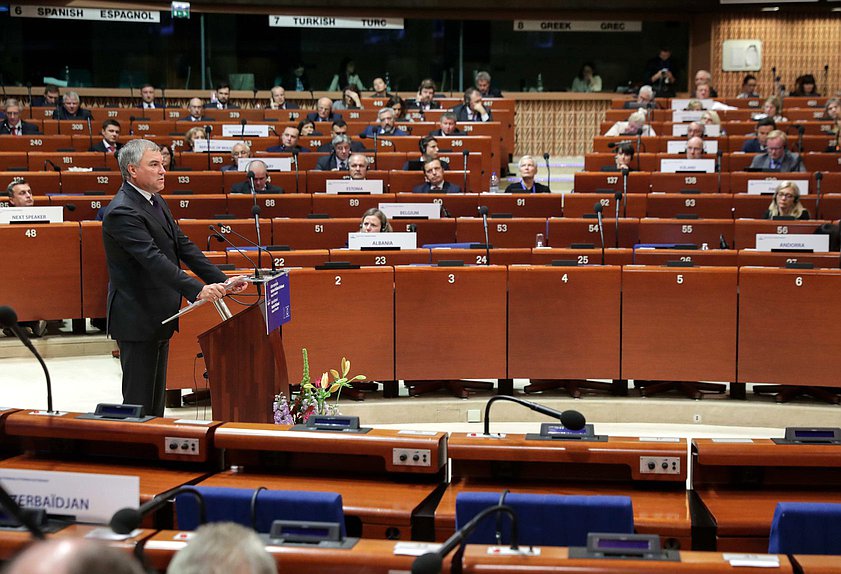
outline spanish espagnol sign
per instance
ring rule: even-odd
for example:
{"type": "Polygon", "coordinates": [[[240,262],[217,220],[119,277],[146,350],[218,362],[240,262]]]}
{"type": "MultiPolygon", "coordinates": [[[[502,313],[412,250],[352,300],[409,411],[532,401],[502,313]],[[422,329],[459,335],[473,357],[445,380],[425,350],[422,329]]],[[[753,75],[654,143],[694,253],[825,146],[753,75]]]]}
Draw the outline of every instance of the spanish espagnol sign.
{"type": "Polygon", "coordinates": [[[55,6],[21,5],[12,5],[10,11],[11,16],[32,18],[53,19],[87,20],[100,21],[127,22],[160,23],[160,12],[148,10],[110,8],[95,8],[55,6]]]}

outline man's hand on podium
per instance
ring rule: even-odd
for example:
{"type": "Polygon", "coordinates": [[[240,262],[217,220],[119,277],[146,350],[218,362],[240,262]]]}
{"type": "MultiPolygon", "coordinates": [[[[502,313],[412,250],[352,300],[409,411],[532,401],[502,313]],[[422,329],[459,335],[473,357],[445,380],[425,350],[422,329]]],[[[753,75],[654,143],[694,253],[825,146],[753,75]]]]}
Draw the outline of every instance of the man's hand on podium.
{"type": "Polygon", "coordinates": [[[243,275],[231,277],[223,284],[227,292],[235,294],[241,293],[247,289],[248,285],[247,277],[243,275]]]}
{"type": "Polygon", "coordinates": [[[226,290],[225,283],[206,284],[201,290],[196,299],[211,302],[222,299],[226,294],[226,290]]]}

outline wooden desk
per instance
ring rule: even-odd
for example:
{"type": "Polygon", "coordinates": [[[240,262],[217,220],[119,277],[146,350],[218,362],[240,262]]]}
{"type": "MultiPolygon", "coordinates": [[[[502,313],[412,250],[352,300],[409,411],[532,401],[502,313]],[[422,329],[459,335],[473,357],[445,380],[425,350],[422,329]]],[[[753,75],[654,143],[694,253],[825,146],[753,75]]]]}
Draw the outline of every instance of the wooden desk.
{"type": "Polygon", "coordinates": [[[166,184],[165,190],[167,194],[182,194],[186,195],[195,194],[218,194],[226,192],[222,186],[222,173],[210,171],[196,172],[179,172],[167,172],[165,176],[166,184]]]}
{"type": "MultiPolygon", "coordinates": [[[[488,218],[488,241],[493,247],[514,248],[530,248],[536,245],[536,237],[538,233],[544,235],[544,244],[547,233],[546,218],[488,218]]],[[[483,219],[475,217],[461,217],[456,220],[456,238],[459,243],[485,243],[483,219]]]]}
{"type": "MultiPolygon", "coordinates": [[[[207,246],[209,236],[215,233],[208,228],[213,224],[230,242],[237,246],[250,246],[246,241],[230,232],[232,229],[255,244],[257,243],[257,236],[254,219],[229,219],[225,220],[207,219],[191,219],[178,219],[178,225],[186,236],[198,246],[207,246]]],[[[263,245],[273,244],[272,235],[271,220],[262,217],[259,221],[262,241],[263,245]]],[[[230,246],[230,243],[211,240],[211,247],[215,246],[224,248],[230,246]]]]}
{"type": "MultiPolygon", "coordinates": [[[[313,196],[308,193],[288,193],[284,194],[258,194],[257,203],[261,210],[260,214],[261,218],[307,218],[313,211],[313,196]]],[[[232,214],[239,218],[245,218],[252,217],[253,200],[250,195],[236,194],[227,194],[227,205],[228,213],[232,214]]]]}
{"type": "Polygon", "coordinates": [[[718,173],[699,173],[695,174],[673,173],[652,173],[650,177],[651,192],[678,193],[702,193],[709,194],[729,192],[729,177],[718,173]]]}
{"type": "Polygon", "coordinates": [[[737,250],[729,250],[713,249],[703,250],[657,249],[636,249],[634,253],[634,264],[641,265],[665,265],[671,261],[686,262],[701,266],[737,266],[738,254],[737,250]]]}
{"type": "Polygon", "coordinates": [[[618,379],[620,362],[621,268],[616,266],[570,267],[555,267],[516,266],[509,268],[508,281],[508,378],[569,379],[595,378],[604,379],[618,379]]]}
{"type": "MultiPolygon", "coordinates": [[[[558,217],[562,215],[562,198],[570,196],[554,194],[480,194],[479,203],[488,207],[490,216],[501,213],[510,214],[516,218],[539,218],[558,217]]],[[[476,216],[475,211],[467,216],[476,216]]]]}
{"type": "Polygon", "coordinates": [[[658,193],[649,193],[647,204],[647,216],[658,218],[673,218],[683,214],[691,214],[696,215],[700,218],[723,219],[733,219],[733,197],[729,194],[708,193],[702,194],[658,193]]]}
{"type": "Polygon", "coordinates": [[[380,203],[396,203],[396,195],[391,193],[363,195],[340,194],[336,195],[319,193],[312,195],[312,213],[325,214],[332,218],[356,218],[361,220],[364,212],[371,208],[378,208],[380,203]]]}
{"type": "Polygon", "coordinates": [[[279,245],[286,245],[294,249],[327,249],[338,248],[347,244],[348,233],[359,231],[360,218],[324,219],[286,219],[276,218],[272,220],[272,233],[273,243],[279,245]]]}
{"type": "Polygon", "coordinates": [[[841,557],[837,556],[798,555],[792,557],[802,569],[803,574],[832,574],[838,572],[841,567],[841,557]]]}
{"type": "MultiPolygon", "coordinates": [[[[487,251],[483,248],[477,249],[470,248],[466,249],[435,248],[430,250],[428,263],[435,265],[442,261],[462,261],[468,265],[487,265],[487,251]]],[[[490,252],[490,262],[494,265],[505,265],[530,264],[532,249],[528,248],[494,248],[490,252]]]]}
{"type": "Polygon", "coordinates": [[[751,249],[756,247],[756,234],[761,233],[792,234],[806,234],[810,235],[824,222],[820,221],[753,220],[735,220],[735,247],[739,249],[751,249]]]}
{"type": "Polygon", "coordinates": [[[778,445],[769,439],[754,439],[750,442],[725,442],[708,439],[694,439],[692,443],[692,465],[693,487],[715,530],[715,549],[720,551],[767,552],[771,524],[777,503],[781,501],[798,502],[841,502],[841,459],[838,446],[806,445],[778,445]]]}
{"type": "MultiPolygon", "coordinates": [[[[533,248],[532,253],[532,265],[550,265],[554,260],[571,261],[578,265],[599,265],[601,261],[601,248],[578,249],[564,248],[533,248]]],[[[606,248],[605,253],[605,265],[628,265],[633,263],[633,250],[629,248],[606,248]]]]}
{"type": "MultiPolygon", "coordinates": [[[[593,215],[595,203],[598,202],[603,206],[603,219],[614,219],[616,213],[614,193],[602,193],[576,192],[563,194],[563,216],[570,218],[579,218],[593,215]]],[[[647,195],[641,194],[627,194],[625,203],[619,200],[619,216],[635,218],[645,217],[647,213],[647,195]]]]}
{"type": "Polygon", "coordinates": [[[478,266],[474,267],[399,267],[395,269],[395,331],[396,379],[409,380],[443,380],[467,378],[506,378],[506,324],[507,268],[500,266],[478,266]]]}
{"type": "Polygon", "coordinates": [[[100,318],[106,316],[107,295],[109,278],[102,236],[102,223],[98,221],[85,221],[81,224],[81,275],[82,317],[93,318],[100,318]]]}
{"type": "Polygon", "coordinates": [[[796,253],[774,252],[763,252],[742,249],[738,251],[738,266],[785,267],[788,262],[799,263],[812,263],[815,268],[828,269],[839,269],[839,256],[837,252],[823,253],[796,253]]]}
{"type": "Polygon", "coordinates": [[[397,202],[402,203],[426,203],[433,202],[442,204],[442,217],[446,216],[444,209],[449,213],[449,217],[473,217],[477,215],[477,210],[480,202],[485,196],[478,194],[425,194],[401,193],[397,195],[397,202]]]}
{"type": "MultiPolygon", "coordinates": [[[[323,264],[330,260],[330,254],[328,250],[324,249],[318,250],[308,250],[288,251],[272,250],[268,253],[268,257],[273,257],[275,268],[294,267],[312,267],[323,264]]],[[[247,260],[243,254],[231,249],[225,251],[226,258],[225,262],[235,265],[237,269],[253,269],[253,264],[247,260]]],[[[256,258],[256,248],[251,247],[252,251],[246,251],[249,257],[256,258]]],[[[263,255],[264,266],[270,267],[266,253],[264,250],[263,255]]]]}
{"type": "Polygon", "coordinates": [[[393,250],[365,250],[331,249],[329,255],[330,261],[343,261],[358,265],[369,266],[387,266],[421,264],[430,264],[430,249],[419,249],[393,250]]]}
{"type": "MultiPolygon", "coordinates": [[[[593,244],[597,249],[601,247],[598,221],[595,217],[591,218],[549,218],[548,223],[548,245],[557,248],[569,247],[573,244],[593,244]]],[[[631,247],[639,242],[639,219],[628,217],[619,219],[619,247],[631,247]]],[[[607,249],[616,245],[616,233],[615,220],[608,221],[603,219],[604,244],[607,249]]]]}
{"type": "MultiPolygon", "coordinates": [[[[574,176],[574,189],[575,193],[579,193],[584,192],[588,193],[623,192],[623,178],[621,172],[576,172],[574,176]]],[[[630,172],[627,183],[627,193],[648,193],[650,190],[650,172],[635,172],[630,172]]]]}
{"type": "MultiPolygon", "coordinates": [[[[269,172],[269,182],[274,186],[279,187],[283,190],[282,194],[304,194],[308,192],[308,183],[307,172],[302,170],[298,172],[296,177],[293,163],[293,171],[284,172],[274,171],[269,172]]],[[[221,172],[222,178],[222,189],[227,193],[235,197],[242,194],[230,194],[234,185],[242,182],[248,182],[247,174],[239,171],[225,171],[221,172]]],[[[250,186],[246,183],[246,187],[250,193],[244,194],[251,202],[250,191],[250,186]]],[[[269,194],[258,193],[258,200],[262,200],[264,195],[275,195],[269,194]]],[[[261,207],[265,205],[264,202],[260,201],[261,207]]]]}
{"type": "Polygon", "coordinates": [[[692,220],[676,219],[642,218],[639,224],[639,241],[643,244],[693,244],[700,248],[705,244],[712,248],[719,248],[721,238],[729,245],[733,246],[733,219],[696,219],[692,220]]]}
{"type": "MultiPolygon", "coordinates": [[[[0,531],[0,561],[10,560],[20,552],[33,543],[32,535],[27,531],[0,531]]],[[[148,529],[141,529],[136,535],[123,540],[106,542],[109,546],[123,550],[128,553],[133,553],[137,545],[150,538],[157,531],[148,529]]],[[[83,538],[98,526],[78,524],[72,524],[55,533],[46,535],[48,539],[61,538],[83,538]]]]}
{"type": "Polygon", "coordinates": [[[623,270],[623,286],[622,377],[630,379],[678,381],[736,381],[737,267],[677,268],[626,266],[623,270]]]}

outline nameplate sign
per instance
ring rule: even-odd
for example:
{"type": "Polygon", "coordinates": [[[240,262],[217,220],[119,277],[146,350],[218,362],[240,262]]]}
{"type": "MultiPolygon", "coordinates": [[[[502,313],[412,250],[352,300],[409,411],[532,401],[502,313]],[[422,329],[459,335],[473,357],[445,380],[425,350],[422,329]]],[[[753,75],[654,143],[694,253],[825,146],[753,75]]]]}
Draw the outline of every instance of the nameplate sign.
{"type": "Polygon", "coordinates": [[[269,15],[269,27],[276,27],[298,28],[309,29],[397,29],[402,30],[404,26],[404,18],[355,17],[313,16],[303,16],[269,15]]]}
{"type": "Polygon", "coordinates": [[[269,133],[269,126],[264,124],[248,124],[244,125],[228,124],[223,124],[222,129],[222,137],[242,137],[246,136],[261,137],[268,137],[269,133]]]}
{"type": "Polygon", "coordinates": [[[267,335],[291,320],[291,302],[289,276],[287,271],[266,281],[265,286],[265,291],[264,306],[263,310],[266,323],[267,335]]]}
{"type": "Polygon", "coordinates": [[[362,180],[340,179],[328,179],[326,182],[326,192],[329,194],[383,194],[383,180],[362,180]]]}
{"type": "Polygon", "coordinates": [[[700,102],[703,109],[706,110],[712,109],[715,100],[709,99],[694,99],[696,98],[687,99],[673,98],[671,101],[671,109],[676,110],[686,110],[690,102],[695,101],[700,102]]]}
{"type": "Polygon", "coordinates": [[[594,20],[514,20],[513,30],[517,32],[642,32],[642,21],[594,20]]]}
{"type": "Polygon", "coordinates": [[[715,173],[715,159],[697,159],[693,160],[687,159],[662,159],[660,171],[664,173],[696,172],[715,173]]]}
{"type": "MultiPolygon", "coordinates": [[[[678,123],[687,122],[685,123],[701,121],[700,120],[703,113],[703,110],[674,110],[672,113],[672,121],[678,123]]],[[[681,135],[679,134],[673,134],[676,135],[681,135]]]]}
{"type": "MultiPolygon", "coordinates": [[[[686,152],[687,144],[687,140],[674,140],[667,142],[667,153],[672,154],[681,154],[686,152]]],[[[703,144],[704,153],[709,154],[715,154],[718,150],[718,140],[705,140],[703,144]]]]}
{"type": "MultiPolygon", "coordinates": [[[[260,157],[259,160],[265,163],[268,171],[282,171],[287,172],[292,170],[292,157],[260,157]]],[[[238,162],[237,167],[239,172],[247,172],[249,164],[256,160],[253,158],[238,158],[238,162]]]]}
{"type": "Polygon", "coordinates": [[[238,140],[208,139],[198,139],[193,141],[193,152],[230,152],[234,145],[245,142],[238,140]]]}
{"type": "Polygon", "coordinates": [[[64,207],[60,206],[32,206],[28,207],[7,207],[0,209],[0,223],[4,224],[15,223],[59,223],[63,222],[64,207]]]}
{"type": "Polygon", "coordinates": [[[149,10],[106,8],[30,5],[11,5],[10,15],[14,17],[22,17],[48,19],[61,19],[117,22],[160,23],[160,12],[149,10]]]}
{"type": "Polygon", "coordinates": [[[354,232],[348,233],[348,248],[353,250],[366,249],[417,249],[417,234],[413,232],[368,233],[354,232]]]}
{"type": "MultiPolygon", "coordinates": [[[[720,126],[715,124],[704,125],[704,137],[718,137],[721,135],[720,130],[720,126]]],[[[686,136],[688,133],[688,124],[674,124],[672,127],[672,135],[677,136],[686,136]]]]}
{"type": "Polygon", "coordinates": [[[75,521],[107,524],[116,511],[126,507],[137,508],[139,504],[139,477],[66,472],[25,470],[5,468],[0,470],[0,482],[14,500],[23,508],[44,509],[49,515],[69,515],[75,517],[75,521]]]}
{"type": "Polygon", "coordinates": [[[809,179],[796,180],[778,179],[771,178],[767,179],[762,179],[748,180],[747,185],[747,194],[774,194],[778,185],[783,181],[791,181],[796,184],[801,195],[807,195],[809,192],[809,179]]]}
{"type": "Polygon", "coordinates": [[[829,235],[823,234],[768,234],[758,233],[756,236],[756,251],[792,250],[818,252],[829,252],[829,235]]]}
{"type": "Polygon", "coordinates": [[[399,218],[436,219],[440,219],[441,209],[441,204],[430,202],[428,203],[381,203],[377,206],[390,219],[399,218]]]}

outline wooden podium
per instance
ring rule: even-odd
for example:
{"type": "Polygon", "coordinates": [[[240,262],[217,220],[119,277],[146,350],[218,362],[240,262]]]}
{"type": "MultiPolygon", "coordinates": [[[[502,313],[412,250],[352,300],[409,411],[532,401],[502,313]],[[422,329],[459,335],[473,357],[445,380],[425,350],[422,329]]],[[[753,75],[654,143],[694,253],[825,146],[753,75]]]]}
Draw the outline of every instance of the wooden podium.
{"type": "Polygon", "coordinates": [[[288,376],[280,328],[266,336],[265,322],[259,306],[251,306],[199,335],[199,343],[203,353],[208,374],[208,382],[210,387],[213,419],[240,422],[269,423],[273,421],[272,405],[275,394],[282,392],[289,396],[288,376]]]}

